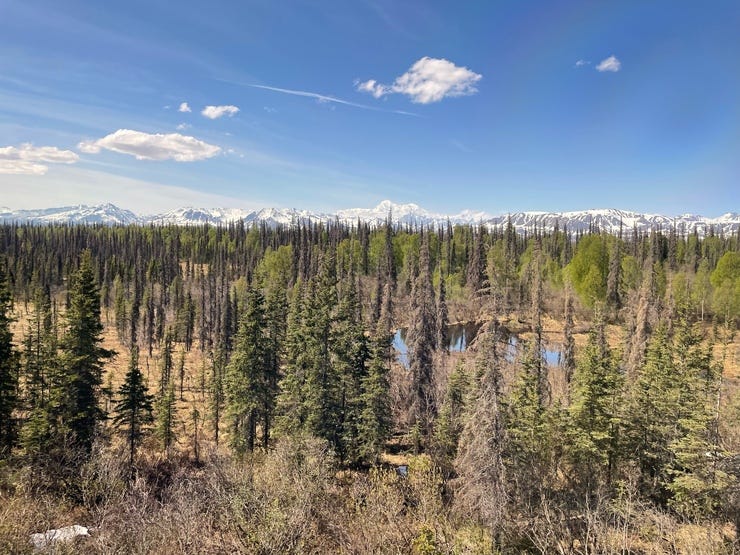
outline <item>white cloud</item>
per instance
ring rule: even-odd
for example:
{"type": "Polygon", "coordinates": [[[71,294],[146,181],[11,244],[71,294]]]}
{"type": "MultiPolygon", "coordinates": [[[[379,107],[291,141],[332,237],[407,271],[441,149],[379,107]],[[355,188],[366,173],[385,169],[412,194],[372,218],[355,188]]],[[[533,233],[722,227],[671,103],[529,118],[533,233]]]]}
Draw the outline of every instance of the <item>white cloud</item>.
{"type": "Polygon", "coordinates": [[[621,62],[616,58],[617,57],[613,55],[603,60],[596,66],[596,70],[600,72],[606,72],[604,71],[614,72],[618,72],[621,68],[621,62]]]}
{"type": "Polygon", "coordinates": [[[77,147],[79,151],[84,153],[91,154],[96,154],[101,151],[101,147],[97,143],[99,141],[84,141],[79,143],[77,147]]]}
{"type": "Polygon", "coordinates": [[[206,117],[210,119],[217,119],[226,115],[231,117],[240,111],[238,107],[231,105],[226,105],[222,106],[207,106],[202,110],[201,114],[206,117]]]}
{"type": "Polygon", "coordinates": [[[48,167],[44,165],[34,163],[22,160],[6,160],[0,159],[0,174],[38,175],[42,175],[46,174],[48,167]]]}
{"type": "Polygon", "coordinates": [[[477,92],[476,84],[483,76],[474,72],[465,67],[457,66],[448,60],[423,57],[412,65],[408,71],[395,79],[393,85],[387,85],[380,83],[373,79],[356,83],[356,87],[358,91],[371,93],[376,99],[391,93],[405,94],[410,97],[413,102],[423,104],[438,102],[445,98],[471,95],[477,92]]]}
{"type": "Polygon", "coordinates": [[[177,130],[186,130],[192,127],[190,124],[186,123],[180,123],[182,124],[178,124],[176,127],[177,130]]]}
{"type": "Polygon", "coordinates": [[[72,164],[78,161],[79,157],[76,153],[68,150],[61,150],[56,147],[36,147],[29,143],[23,143],[20,147],[10,146],[0,148],[0,174],[16,174],[43,175],[47,172],[48,168],[44,163],[72,164]]]}
{"type": "Polygon", "coordinates": [[[590,65],[591,63],[590,61],[579,59],[575,64],[576,67],[581,67],[586,65],[590,65]]]}
{"type": "Polygon", "coordinates": [[[192,111],[187,102],[182,102],[179,107],[177,111],[184,113],[188,113],[192,111]]]}
{"type": "Polygon", "coordinates": [[[115,132],[95,141],[82,142],[77,146],[81,152],[90,153],[98,153],[101,149],[105,149],[134,156],[137,160],[174,160],[180,162],[187,162],[211,158],[220,152],[220,147],[203,142],[191,136],[182,135],[178,133],[162,134],[152,134],[126,129],[120,129],[115,132]]]}
{"type": "Polygon", "coordinates": [[[356,85],[358,91],[371,93],[375,98],[379,98],[386,94],[392,91],[391,87],[386,86],[379,83],[373,79],[363,82],[357,82],[356,85]]]}

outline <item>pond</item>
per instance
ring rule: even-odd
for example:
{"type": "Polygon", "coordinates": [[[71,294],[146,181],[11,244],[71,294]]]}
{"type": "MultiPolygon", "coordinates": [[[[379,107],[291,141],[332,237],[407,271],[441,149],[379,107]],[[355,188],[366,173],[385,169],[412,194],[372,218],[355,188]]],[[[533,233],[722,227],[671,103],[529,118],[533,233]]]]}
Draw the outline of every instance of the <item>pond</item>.
{"type": "MultiPolygon", "coordinates": [[[[561,352],[548,345],[545,345],[542,354],[547,365],[552,366],[558,366],[560,363],[561,352]]],[[[517,352],[518,338],[512,335],[509,339],[506,357],[508,361],[512,361],[516,358],[517,352]]]]}
{"type": "MultiPolygon", "coordinates": [[[[464,352],[469,344],[473,341],[479,330],[479,326],[474,323],[459,324],[459,323],[448,326],[449,348],[449,352],[464,352]]],[[[406,342],[407,331],[406,327],[396,330],[393,340],[393,346],[396,352],[396,358],[404,367],[408,367],[409,363],[408,346],[406,342]]],[[[550,346],[546,346],[543,350],[543,356],[547,364],[551,366],[557,366],[560,361],[560,351],[550,346]]],[[[506,359],[512,361],[516,358],[518,340],[516,336],[509,337],[506,359]]]]}
{"type": "MultiPolygon", "coordinates": [[[[469,343],[473,341],[480,327],[476,323],[470,322],[468,323],[458,323],[449,325],[447,329],[449,341],[448,348],[450,352],[464,352],[469,343]]],[[[407,327],[396,330],[393,340],[393,345],[397,354],[397,360],[406,367],[408,367],[408,347],[406,343],[407,327]]]]}

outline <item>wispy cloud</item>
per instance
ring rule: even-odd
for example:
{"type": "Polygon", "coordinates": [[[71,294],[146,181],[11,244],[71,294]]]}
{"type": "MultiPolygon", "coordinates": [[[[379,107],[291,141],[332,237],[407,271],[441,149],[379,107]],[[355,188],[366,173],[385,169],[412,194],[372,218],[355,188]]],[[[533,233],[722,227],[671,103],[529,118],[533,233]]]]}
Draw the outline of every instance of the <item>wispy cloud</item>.
{"type": "Polygon", "coordinates": [[[72,164],[78,161],[79,157],[76,153],[68,150],[61,150],[56,147],[47,146],[41,147],[36,147],[29,143],[23,143],[19,147],[11,146],[0,148],[0,174],[44,175],[48,169],[47,163],[72,164]]]}
{"type": "Polygon", "coordinates": [[[230,105],[225,105],[215,106],[209,105],[204,108],[201,113],[204,116],[210,119],[217,119],[226,116],[232,117],[241,110],[236,106],[230,105]]]}
{"type": "Polygon", "coordinates": [[[412,102],[422,104],[438,102],[447,97],[469,96],[477,92],[476,84],[482,79],[482,75],[474,72],[465,67],[457,66],[449,60],[424,57],[413,64],[407,72],[396,78],[392,85],[386,85],[378,82],[374,79],[355,83],[358,91],[370,93],[376,98],[395,93],[403,94],[411,98],[412,102]]]}
{"type": "Polygon", "coordinates": [[[173,160],[179,162],[188,162],[210,158],[214,156],[220,152],[220,147],[206,143],[195,138],[177,133],[163,134],[151,134],[143,132],[125,129],[119,130],[95,141],[84,141],[78,144],[78,149],[83,153],[98,153],[104,149],[133,156],[139,160],[173,160]]]}
{"type": "Polygon", "coordinates": [[[189,113],[192,111],[190,107],[187,102],[182,102],[179,107],[177,111],[184,113],[189,113]]]}
{"type": "Polygon", "coordinates": [[[591,62],[586,60],[580,59],[575,63],[575,67],[581,67],[592,64],[591,63],[591,62]]]}
{"type": "Polygon", "coordinates": [[[620,71],[621,67],[621,62],[616,58],[617,57],[613,55],[603,60],[596,66],[596,70],[600,72],[616,72],[620,71]]]}
{"type": "Polygon", "coordinates": [[[322,103],[333,103],[373,111],[377,111],[418,117],[418,114],[400,110],[389,110],[345,100],[335,97],[307,91],[288,89],[264,85],[243,83],[242,85],[254,88],[266,90],[286,94],[314,99],[322,103]]]}
{"type": "Polygon", "coordinates": [[[176,126],[176,129],[180,131],[185,130],[186,130],[192,127],[191,124],[185,123],[181,123],[176,126]]]}

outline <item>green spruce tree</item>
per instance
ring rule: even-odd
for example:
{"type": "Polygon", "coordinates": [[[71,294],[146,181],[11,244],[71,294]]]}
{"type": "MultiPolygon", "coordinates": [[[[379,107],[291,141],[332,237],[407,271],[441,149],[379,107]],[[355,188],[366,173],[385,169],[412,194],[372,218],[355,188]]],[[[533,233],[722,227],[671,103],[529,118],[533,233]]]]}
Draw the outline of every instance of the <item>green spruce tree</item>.
{"type": "Polygon", "coordinates": [[[162,447],[169,458],[172,446],[176,438],[175,429],[177,418],[177,411],[175,386],[172,374],[173,368],[173,335],[169,329],[164,338],[162,349],[160,365],[160,381],[158,394],[156,402],[156,435],[161,442],[162,447]]]}
{"type": "Polygon", "coordinates": [[[226,408],[231,432],[230,445],[237,455],[242,456],[245,452],[254,450],[257,434],[257,428],[262,413],[267,405],[268,386],[267,381],[268,355],[265,328],[264,298],[258,289],[250,287],[247,292],[246,307],[241,316],[239,329],[236,338],[235,348],[226,370],[226,408]]]}
{"type": "Polygon", "coordinates": [[[387,282],[384,288],[380,313],[375,332],[371,345],[372,354],[367,373],[362,383],[361,414],[359,429],[360,456],[367,462],[373,464],[378,462],[381,451],[392,429],[392,417],[390,395],[389,373],[392,355],[392,342],[393,338],[392,323],[392,301],[391,284],[387,282]]]}
{"type": "Polygon", "coordinates": [[[669,505],[684,517],[699,520],[716,516],[721,504],[722,496],[735,480],[720,463],[725,456],[718,432],[722,368],[712,360],[712,342],[705,342],[699,327],[689,321],[686,307],[682,307],[675,330],[674,341],[676,378],[683,384],[681,403],[684,408],[677,423],[680,432],[668,447],[673,456],[667,470],[669,483],[667,487],[671,495],[669,505]]]}
{"type": "Polygon", "coordinates": [[[118,400],[115,405],[113,423],[125,438],[128,445],[129,455],[129,470],[133,473],[135,453],[146,433],[146,426],[152,422],[152,406],[153,396],[148,393],[148,389],[138,363],[138,347],[134,346],[131,350],[131,354],[129,366],[123,382],[117,392],[118,400]]]}
{"type": "Polygon", "coordinates": [[[573,384],[572,402],[570,409],[572,439],[570,445],[577,480],[584,482],[587,491],[593,491],[601,484],[610,484],[615,470],[619,453],[620,409],[622,402],[622,376],[606,342],[605,331],[605,324],[601,310],[597,310],[596,321],[589,334],[589,338],[576,367],[573,384]]]}
{"type": "Polygon", "coordinates": [[[18,388],[19,380],[19,359],[13,343],[13,337],[10,326],[13,321],[13,300],[11,295],[5,263],[0,260],[0,459],[7,457],[16,445],[17,439],[17,429],[16,410],[19,404],[18,388]]]}
{"type": "Polygon", "coordinates": [[[34,295],[33,310],[23,344],[22,369],[24,377],[24,407],[27,415],[21,430],[21,442],[27,459],[34,468],[50,450],[51,434],[53,424],[50,403],[50,385],[56,383],[60,368],[59,364],[57,331],[54,322],[51,302],[48,289],[37,288],[34,295]]]}
{"type": "Polygon", "coordinates": [[[428,234],[423,235],[420,251],[418,272],[414,281],[412,294],[413,298],[412,319],[408,340],[409,348],[409,363],[412,379],[412,412],[414,423],[424,440],[428,439],[432,430],[432,424],[437,412],[437,404],[435,396],[433,380],[434,372],[434,361],[433,356],[436,345],[437,332],[435,298],[431,277],[428,234]]]}
{"type": "Polygon", "coordinates": [[[664,506],[670,496],[667,487],[669,480],[668,470],[674,458],[669,446],[679,438],[677,424],[683,416],[682,397],[686,393],[675,371],[672,347],[665,323],[660,322],[649,342],[644,364],[640,367],[637,379],[632,388],[630,401],[626,418],[626,449],[633,453],[641,474],[641,491],[664,506]]]}
{"type": "Polygon", "coordinates": [[[90,454],[98,423],[105,417],[98,403],[102,378],[103,362],[113,357],[115,353],[102,347],[102,336],[103,328],[100,316],[100,294],[96,281],[90,251],[85,251],[81,257],[79,270],[72,275],[69,296],[69,306],[66,316],[67,328],[61,340],[61,366],[59,378],[52,393],[52,402],[58,432],[65,436],[84,453],[90,454]]]}
{"type": "Polygon", "coordinates": [[[367,338],[364,331],[361,307],[356,288],[354,271],[350,271],[333,321],[331,341],[332,361],[339,378],[339,409],[341,428],[341,437],[338,453],[342,459],[354,464],[361,459],[362,448],[360,431],[363,408],[363,389],[368,373],[368,362],[370,355],[367,338]]]}

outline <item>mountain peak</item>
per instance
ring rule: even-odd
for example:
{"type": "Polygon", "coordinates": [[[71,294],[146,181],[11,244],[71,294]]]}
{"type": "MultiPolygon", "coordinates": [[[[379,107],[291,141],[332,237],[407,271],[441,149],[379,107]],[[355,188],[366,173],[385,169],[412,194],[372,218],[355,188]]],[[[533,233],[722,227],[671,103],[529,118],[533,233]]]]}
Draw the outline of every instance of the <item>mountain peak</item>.
{"type": "Polygon", "coordinates": [[[696,232],[703,235],[712,226],[716,233],[735,233],[740,227],[740,215],[736,212],[728,212],[716,218],[710,218],[689,214],[672,217],[656,214],[644,214],[632,211],[609,208],[564,212],[531,211],[510,213],[493,217],[482,211],[466,210],[454,215],[432,213],[414,203],[398,204],[386,199],[373,208],[353,208],[340,210],[333,214],[319,213],[306,210],[279,208],[265,208],[254,210],[230,207],[214,208],[183,207],[152,216],[138,216],[132,212],[110,203],[89,206],[84,204],[55,208],[13,211],[9,208],[0,208],[0,222],[22,222],[42,225],[52,223],[72,223],[118,225],[138,224],[207,225],[225,225],[239,220],[247,224],[259,222],[269,225],[292,225],[298,222],[328,223],[336,221],[353,226],[359,221],[375,226],[383,225],[390,214],[395,225],[405,225],[435,227],[465,224],[492,227],[505,226],[510,221],[517,230],[522,231],[535,229],[550,230],[566,226],[571,231],[585,231],[594,227],[610,233],[629,233],[634,229],[641,231],[676,228],[683,233],[696,232]]]}

